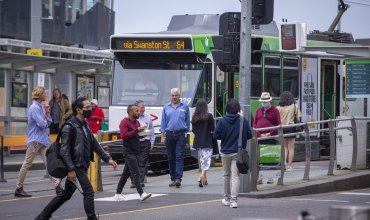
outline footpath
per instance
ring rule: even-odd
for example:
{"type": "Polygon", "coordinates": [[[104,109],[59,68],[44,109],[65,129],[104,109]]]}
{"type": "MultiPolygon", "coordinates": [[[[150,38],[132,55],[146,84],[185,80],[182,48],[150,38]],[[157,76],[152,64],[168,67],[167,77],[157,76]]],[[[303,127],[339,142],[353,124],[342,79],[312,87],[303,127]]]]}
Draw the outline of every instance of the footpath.
{"type": "MultiPolygon", "coordinates": [[[[240,196],[254,198],[273,198],[305,195],[309,194],[324,193],[334,191],[340,191],[370,187],[370,169],[353,171],[349,170],[340,170],[334,169],[334,176],[327,176],[329,161],[312,161],[310,171],[309,180],[303,180],[305,162],[297,162],[293,163],[293,171],[284,173],[284,178],[283,185],[277,185],[277,178],[274,179],[274,184],[267,184],[265,179],[263,184],[257,186],[257,191],[246,193],[241,193],[240,196]]],[[[198,170],[185,171],[181,189],[176,189],[168,187],[169,181],[169,174],[157,176],[149,175],[147,179],[148,181],[145,188],[146,192],[161,193],[190,193],[223,194],[223,171],[222,167],[213,167],[208,171],[207,176],[209,185],[202,188],[198,187],[197,181],[199,174],[198,170]]],[[[31,169],[36,171],[30,171],[25,183],[27,192],[36,193],[49,190],[53,190],[50,181],[44,178],[45,170],[41,157],[37,156],[31,169]],[[40,184],[27,184],[27,181],[38,181],[40,184]]],[[[5,169],[4,178],[8,182],[0,182],[1,193],[2,195],[14,193],[16,179],[25,155],[7,155],[4,159],[5,169]]],[[[118,170],[112,171],[111,167],[106,165],[102,165],[103,189],[106,192],[114,192],[124,166],[120,164],[118,170]]],[[[131,190],[126,185],[125,190],[131,190]]]]}

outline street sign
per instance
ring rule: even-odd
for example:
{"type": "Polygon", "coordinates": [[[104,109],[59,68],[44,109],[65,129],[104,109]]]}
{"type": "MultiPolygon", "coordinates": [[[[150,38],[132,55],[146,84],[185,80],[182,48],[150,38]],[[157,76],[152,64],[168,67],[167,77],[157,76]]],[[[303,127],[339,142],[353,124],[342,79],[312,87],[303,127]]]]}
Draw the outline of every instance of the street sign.
{"type": "Polygon", "coordinates": [[[346,97],[349,98],[365,98],[369,97],[370,93],[370,60],[346,60],[346,97]]]}
{"type": "Polygon", "coordinates": [[[43,53],[42,49],[28,49],[27,52],[28,55],[41,56],[43,55],[43,53]]]}

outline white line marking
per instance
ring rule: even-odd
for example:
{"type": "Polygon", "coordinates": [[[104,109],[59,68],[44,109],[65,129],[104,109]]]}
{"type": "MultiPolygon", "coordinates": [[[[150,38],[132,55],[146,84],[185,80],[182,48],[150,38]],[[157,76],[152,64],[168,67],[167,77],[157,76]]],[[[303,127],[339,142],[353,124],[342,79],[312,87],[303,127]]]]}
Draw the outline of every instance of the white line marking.
{"type": "MultiPolygon", "coordinates": [[[[135,194],[124,194],[125,200],[119,200],[122,201],[139,200],[140,198],[139,194],[137,193],[133,193],[135,194]]],[[[120,202],[118,201],[114,198],[114,196],[110,197],[106,197],[94,199],[94,201],[113,201],[120,202]]],[[[152,194],[151,198],[152,197],[156,197],[168,195],[166,194],[152,194]]]]}
{"type": "Polygon", "coordinates": [[[291,200],[302,201],[310,201],[325,202],[339,202],[346,203],[350,201],[338,200],[331,200],[315,199],[293,199],[291,200]]]}
{"type": "Polygon", "coordinates": [[[370,193],[363,193],[349,192],[342,192],[337,194],[348,195],[359,195],[370,196],[370,193]]]}

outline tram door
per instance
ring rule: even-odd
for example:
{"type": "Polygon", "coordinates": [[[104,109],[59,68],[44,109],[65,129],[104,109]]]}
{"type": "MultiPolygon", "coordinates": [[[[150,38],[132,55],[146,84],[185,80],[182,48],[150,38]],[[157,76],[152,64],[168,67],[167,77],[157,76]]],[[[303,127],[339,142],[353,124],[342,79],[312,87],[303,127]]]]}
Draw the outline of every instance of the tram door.
{"type": "Polygon", "coordinates": [[[339,98],[340,78],[337,74],[337,62],[330,60],[322,60],[321,65],[321,91],[320,114],[320,120],[335,119],[339,112],[339,98]]]}
{"type": "Polygon", "coordinates": [[[225,113],[226,115],[226,104],[227,100],[231,97],[234,97],[234,92],[233,81],[234,79],[233,74],[221,71],[219,68],[216,68],[215,77],[215,81],[214,79],[215,85],[215,111],[214,113],[215,117],[222,117],[225,113]]]}

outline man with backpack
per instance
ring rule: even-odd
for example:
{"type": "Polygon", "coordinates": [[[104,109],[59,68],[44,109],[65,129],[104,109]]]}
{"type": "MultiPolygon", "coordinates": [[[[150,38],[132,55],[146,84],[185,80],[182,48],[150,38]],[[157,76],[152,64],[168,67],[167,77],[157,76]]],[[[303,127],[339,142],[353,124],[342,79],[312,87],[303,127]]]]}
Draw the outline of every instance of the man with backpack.
{"type": "Polygon", "coordinates": [[[94,206],[94,192],[88,177],[87,172],[91,160],[93,160],[93,152],[95,152],[106,162],[110,164],[115,169],[117,166],[116,162],[112,160],[110,156],[102,148],[94,137],[88,124],[85,119],[91,116],[91,108],[90,103],[85,97],[81,97],[72,102],[72,108],[74,116],[67,122],[73,125],[65,125],[62,130],[62,138],[60,151],[60,155],[68,169],[67,179],[65,183],[65,188],[61,194],[52,199],[49,203],[35,219],[40,220],[50,219],[52,214],[68,200],[71,198],[77,187],[77,179],[81,186],[84,199],[84,206],[87,217],[88,220],[93,220],[97,219],[94,206]]]}

